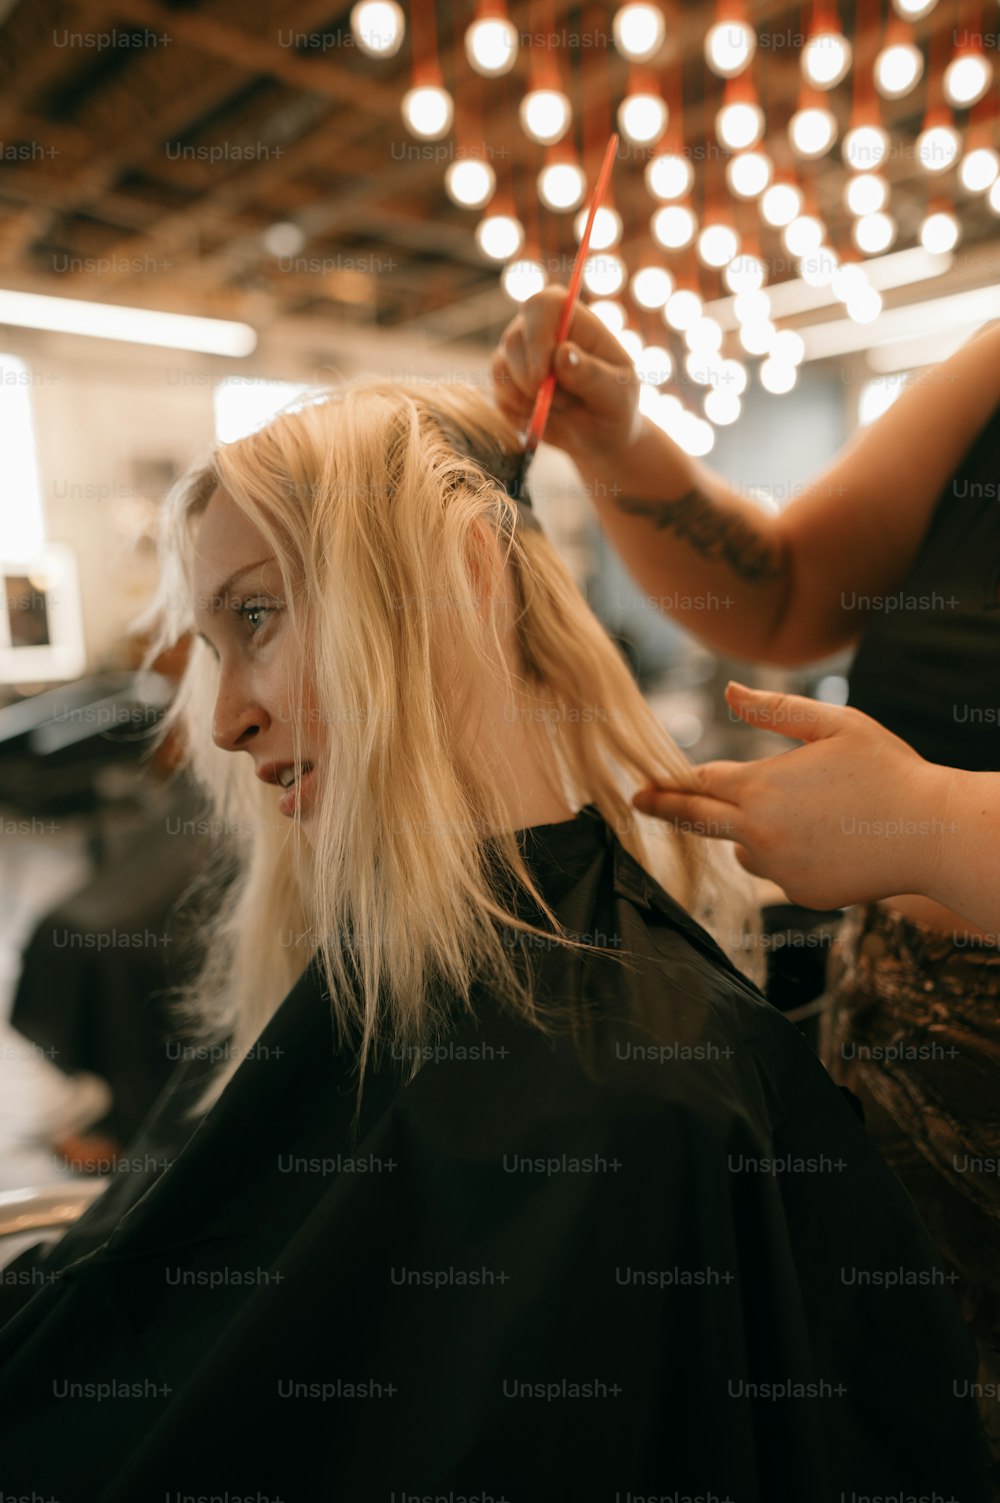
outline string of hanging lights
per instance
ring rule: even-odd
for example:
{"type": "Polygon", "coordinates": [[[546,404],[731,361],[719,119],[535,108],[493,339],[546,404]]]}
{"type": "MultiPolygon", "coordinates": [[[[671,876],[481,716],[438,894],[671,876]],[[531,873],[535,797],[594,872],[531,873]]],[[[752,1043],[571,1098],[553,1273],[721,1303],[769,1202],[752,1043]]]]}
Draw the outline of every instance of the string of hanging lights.
{"type": "MultiPolygon", "coordinates": [[[[806,348],[796,331],[775,322],[758,230],[776,238],[802,284],[843,305],[844,316],[864,325],[878,319],[883,301],[865,266],[895,247],[902,231],[892,210],[889,163],[902,153],[917,163],[929,186],[925,212],[908,230],[929,255],[947,255],[961,238],[955,194],[980,195],[1000,215],[995,72],[983,46],[983,4],[964,0],[964,29],[934,0],[893,0],[886,16],[880,0],[856,0],[851,38],[845,32],[837,0],[807,0],[802,7],[797,100],[765,109],[760,92],[773,42],[754,27],[746,0],[714,0],[704,38],[705,96],[717,146],[700,155],[687,144],[676,0],[631,0],[615,9],[611,29],[615,52],[628,63],[627,80],[608,89],[608,58],[577,56],[575,75],[557,46],[553,0],[530,0],[531,37],[519,36],[505,0],[478,0],[455,57],[458,110],[440,75],[435,0],[413,0],[408,9],[412,83],[401,104],[406,125],[419,139],[440,140],[455,126],[456,154],[445,170],[445,188],[455,205],[483,213],[475,234],[482,255],[497,264],[505,291],[519,302],[547,280],[537,234],[517,212],[510,178],[474,149],[481,90],[498,78],[511,83],[507,124],[539,147],[541,159],[525,180],[534,196],[532,216],[570,217],[579,241],[597,134],[606,140],[613,116],[634,173],[638,163],[650,206],[646,227],[636,223],[634,193],[627,220],[615,203],[613,187],[595,222],[583,280],[592,308],[632,354],[643,385],[643,402],[695,452],[709,452],[713,428],[737,421],[752,359],[762,388],[776,395],[792,389],[806,348]],[[841,200],[851,219],[835,248],[815,199],[814,165],[831,157],[835,148],[848,173],[841,200]],[[919,89],[923,91],[921,129],[897,144],[883,113],[919,89]],[[704,392],[704,420],[664,387],[681,372],[704,392]],[[729,299],[727,329],[705,312],[716,286],[729,299]],[[834,98],[844,85],[852,92],[846,114],[834,98]],[[663,336],[686,346],[676,360],[663,336]],[[967,134],[953,115],[968,111],[967,134]]],[[[394,0],[363,0],[350,14],[359,42],[372,57],[395,55],[407,31],[407,18],[394,0]]],[[[596,36],[608,13],[588,11],[588,26],[596,36]]]]}

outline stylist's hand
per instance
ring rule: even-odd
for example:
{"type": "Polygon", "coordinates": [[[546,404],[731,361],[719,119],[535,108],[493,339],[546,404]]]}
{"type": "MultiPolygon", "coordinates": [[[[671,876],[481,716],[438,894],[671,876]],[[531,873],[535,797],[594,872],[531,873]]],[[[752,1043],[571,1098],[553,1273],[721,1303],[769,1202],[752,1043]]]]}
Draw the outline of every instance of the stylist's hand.
{"type": "Polygon", "coordinates": [[[568,290],[551,285],[527,301],[503,334],[492,363],[496,402],[502,413],[521,432],[527,427],[537,391],[552,367],[558,378],[544,440],[568,451],[574,457],[611,457],[621,452],[634,437],[641,422],[638,405],[640,383],[631,358],[615,336],[585,305],[576,304],[568,338],[554,352],[556,329],[568,290]]]}
{"type": "Polygon", "coordinates": [[[632,800],[637,808],[706,835],[735,840],[737,858],[749,872],[775,881],[794,903],[823,910],[908,893],[926,893],[939,851],[945,811],[935,806],[939,788],[932,775],[939,770],[871,718],[852,708],[827,705],[804,697],[758,691],[731,682],[725,696],[732,712],[750,722],[806,744],[787,753],[747,763],[715,761],[698,767],[700,792],[643,788],[632,800]]]}

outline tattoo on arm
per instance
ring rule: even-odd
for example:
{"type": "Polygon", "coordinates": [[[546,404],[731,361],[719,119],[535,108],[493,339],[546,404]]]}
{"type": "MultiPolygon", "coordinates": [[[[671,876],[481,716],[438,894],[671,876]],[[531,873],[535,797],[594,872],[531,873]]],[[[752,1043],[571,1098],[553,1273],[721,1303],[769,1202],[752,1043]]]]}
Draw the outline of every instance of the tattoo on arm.
{"type": "Polygon", "coordinates": [[[618,509],[628,514],[648,518],[658,530],[671,529],[704,558],[720,560],[728,564],[736,576],[749,582],[769,582],[783,577],[788,567],[781,545],[767,540],[742,516],[724,514],[709,497],[696,488],[671,501],[641,500],[620,495],[614,497],[618,509]]]}

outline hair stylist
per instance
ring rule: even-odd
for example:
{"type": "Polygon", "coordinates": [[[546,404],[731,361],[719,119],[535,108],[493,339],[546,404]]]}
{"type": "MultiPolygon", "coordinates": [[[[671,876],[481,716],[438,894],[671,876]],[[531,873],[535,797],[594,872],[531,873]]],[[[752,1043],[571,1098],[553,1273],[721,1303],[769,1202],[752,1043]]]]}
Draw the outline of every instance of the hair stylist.
{"type": "MultiPolygon", "coordinates": [[[[983,1394],[1000,1394],[1000,1179],[972,1166],[1000,1162],[1000,952],[986,930],[996,925],[996,841],[983,828],[998,823],[1000,668],[1000,323],[985,328],[947,361],[921,376],[777,515],[767,513],[685,452],[638,410],[639,382],[627,352],[590,310],[577,306],[567,340],[554,351],[555,326],[565,292],[556,286],[530,300],[508,328],[492,361],[497,403],[522,428],[538,385],[551,363],[558,381],[546,438],[569,453],[589,488],[600,524],[640,586],[658,606],[717,651],[754,662],[796,667],[854,646],[849,710],[816,705],[810,720],[800,699],[773,700],[729,690],[730,709],[809,743],[787,755],[752,764],[710,763],[694,796],[656,792],[635,801],[651,812],[726,820],[749,869],[785,880],[790,896],[814,906],[858,900],[845,919],[830,968],[831,1004],[823,1057],[833,1076],[863,1098],[870,1132],[914,1199],[943,1256],[959,1277],[955,1288],[980,1349],[983,1394]],[[850,822],[884,817],[890,831],[851,842],[850,822]],[[910,819],[940,822],[935,849],[910,829],[910,819]],[[695,610],[697,598],[727,599],[726,610],[695,610]]],[[[1000,1489],[1000,1401],[980,1400],[1000,1489]]]]}

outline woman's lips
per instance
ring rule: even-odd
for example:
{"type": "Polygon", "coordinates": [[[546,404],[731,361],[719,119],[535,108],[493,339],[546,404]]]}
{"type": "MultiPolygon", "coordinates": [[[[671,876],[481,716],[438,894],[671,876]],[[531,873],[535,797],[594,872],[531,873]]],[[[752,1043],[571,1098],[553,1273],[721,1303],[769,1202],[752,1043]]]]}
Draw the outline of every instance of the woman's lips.
{"type": "Polygon", "coordinates": [[[312,783],[315,771],[314,765],[308,769],[292,786],[285,791],[279,802],[278,808],[281,813],[289,817],[293,817],[297,811],[301,817],[309,812],[312,783]]]}

